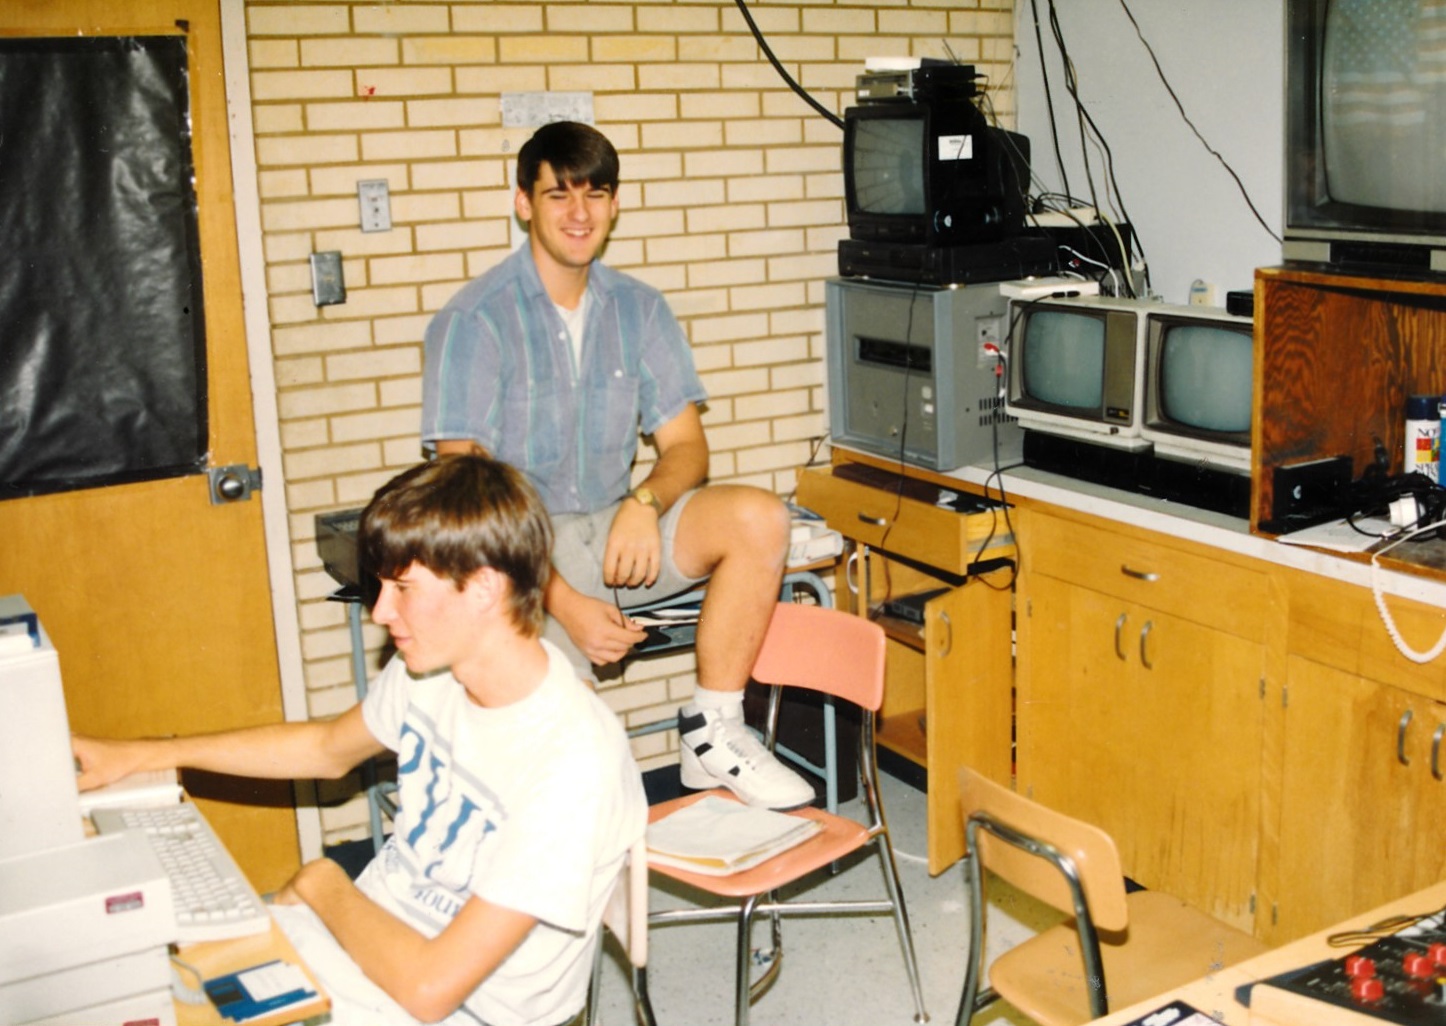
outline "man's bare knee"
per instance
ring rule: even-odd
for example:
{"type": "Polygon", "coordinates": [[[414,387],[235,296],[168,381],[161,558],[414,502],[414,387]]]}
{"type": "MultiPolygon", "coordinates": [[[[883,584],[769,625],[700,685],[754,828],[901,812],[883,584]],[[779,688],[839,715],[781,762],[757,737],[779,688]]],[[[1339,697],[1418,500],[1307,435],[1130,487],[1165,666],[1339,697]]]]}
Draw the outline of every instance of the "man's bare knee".
{"type": "Polygon", "coordinates": [[[719,485],[706,488],[693,498],[685,510],[676,538],[675,556],[684,572],[711,573],[722,561],[742,559],[781,566],[786,557],[791,526],[787,506],[776,496],[760,488],[736,485],[719,485]]]}

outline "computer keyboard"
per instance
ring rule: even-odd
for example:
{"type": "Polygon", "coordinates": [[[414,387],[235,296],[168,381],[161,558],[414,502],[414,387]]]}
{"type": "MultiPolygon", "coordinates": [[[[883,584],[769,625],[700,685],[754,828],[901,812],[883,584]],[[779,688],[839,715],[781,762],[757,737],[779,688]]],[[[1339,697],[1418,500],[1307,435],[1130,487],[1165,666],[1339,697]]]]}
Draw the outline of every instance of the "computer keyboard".
{"type": "Polygon", "coordinates": [[[268,910],[195,804],[184,802],[143,808],[97,808],[91,818],[99,834],[129,829],[143,831],[171,882],[179,939],[182,944],[229,939],[265,932],[272,922],[268,910]]]}

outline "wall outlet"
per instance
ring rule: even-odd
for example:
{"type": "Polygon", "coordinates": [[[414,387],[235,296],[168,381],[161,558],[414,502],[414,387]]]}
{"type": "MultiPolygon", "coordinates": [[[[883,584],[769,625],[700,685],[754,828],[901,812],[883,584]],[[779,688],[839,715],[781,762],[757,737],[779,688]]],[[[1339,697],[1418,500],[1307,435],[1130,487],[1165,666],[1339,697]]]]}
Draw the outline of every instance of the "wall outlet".
{"type": "Polygon", "coordinates": [[[389,197],[389,183],[384,179],[359,180],[357,184],[360,209],[360,228],[363,233],[386,231],[392,227],[389,197]]]}
{"type": "Polygon", "coordinates": [[[1189,299],[1190,305],[1209,306],[1214,306],[1218,305],[1216,285],[1197,278],[1190,287],[1189,299]]]}
{"type": "Polygon", "coordinates": [[[346,294],[341,255],[340,251],[325,251],[311,254],[310,261],[311,267],[314,304],[318,306],[340,304],[345,302],[346,294]]]}

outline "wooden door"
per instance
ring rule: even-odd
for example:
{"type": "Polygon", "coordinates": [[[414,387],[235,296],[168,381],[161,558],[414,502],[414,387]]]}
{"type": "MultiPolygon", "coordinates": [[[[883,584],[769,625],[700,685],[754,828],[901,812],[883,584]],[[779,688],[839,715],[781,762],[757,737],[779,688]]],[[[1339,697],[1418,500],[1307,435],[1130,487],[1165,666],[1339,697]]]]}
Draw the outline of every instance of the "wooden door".
{"type": "Polygon", "coordinates": [[[1396,688],[1294,656],[1290,658],[1280,819],[1280,856],[1274,941],[1290,940],[1414,891],[1446,875],[1446,786],[1432,771],[1446,771],[1432,741],[1446,714],[1441,704],[1396,688]]]}
{"type": "Polygon", "coordinates": [[[1126,874],[1148,887],[1163,889],[1247,931],[1254,925],[1250,902],[1256,874],[1263,716],[1258,686],[1265,658],[1262,645],[1036,572],[1028,582],[1026,617],[1021,623],[1021,667],[1018,726],[1020,790],[1033,799],[1102,828],[1116,841],[1126,874]]]}
{"type": "MultiPolygon", "coordinates": [[[[72,730],[102,735],[147,736],[196,733],[283,719],[260,501],[213,505],[206,475],[195,475],[0,502],[0,593],[22,593],[39,613],[60,654],[72,730]]],[[[188,35],[192,128],[205,311],[210,465],[256,464],[256,448],[243,320],[222,58],[220,0],[12,0],[0,5],[0,31],[8,35],[188,35]]],[[[189,778],[185,781],[258,889],[268,891],[284,883],[299,863],[299,846],[290,784],[189,778]]]]}
{"type": "Polygon", "coordinates": [[[1003,786],[1012,786],[1012,690],[1010,569],[1002,569],[952,590],[927,603],[925,630],[926,746],[928,757],[928,858],[930,874],[939,874],[963,857],[965,842],[959,807],[958,768],[966,764],[1003,786]]]}

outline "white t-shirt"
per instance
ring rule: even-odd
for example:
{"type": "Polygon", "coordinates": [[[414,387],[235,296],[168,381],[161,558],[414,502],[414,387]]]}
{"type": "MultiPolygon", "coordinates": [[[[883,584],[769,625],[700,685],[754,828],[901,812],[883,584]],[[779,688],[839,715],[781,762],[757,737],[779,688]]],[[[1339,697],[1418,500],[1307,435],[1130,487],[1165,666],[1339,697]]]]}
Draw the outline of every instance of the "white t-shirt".
{"type": "Polygon", "coordinates": [[[470,1012],[492,1026],[559,1023],[576,1013],[584,1003],[602,908],[630,845],[645,829],[647,810],[640,774],[616,715],[583,683],[557,649],[543,641],[550,661],[547,675],[531,696],[502,708],[476,706],[450,672],[411,678],[400,659],[393,659],[373,683],[363,706],[364,722],[380,742],[398,753],[399,815],[386,845],[358,879],[359,888],[428,937],[440,933],[471,895],[533,916],[540,922],[468,999],[458,1019],[470,1012]]]}

